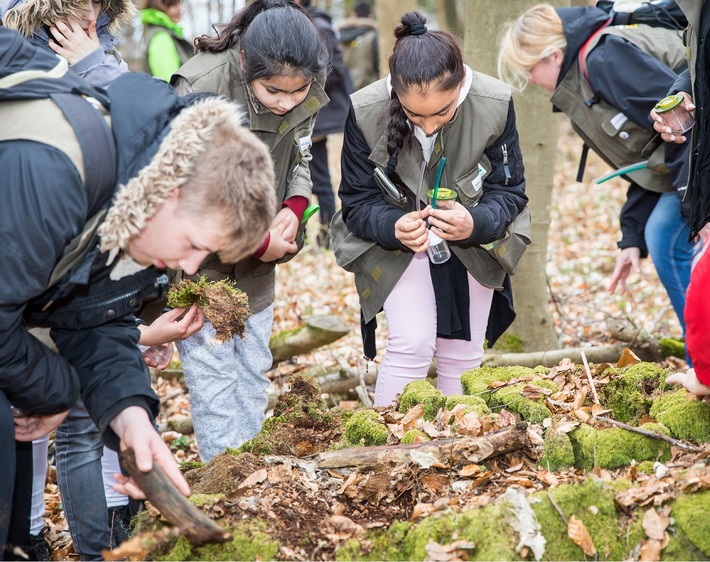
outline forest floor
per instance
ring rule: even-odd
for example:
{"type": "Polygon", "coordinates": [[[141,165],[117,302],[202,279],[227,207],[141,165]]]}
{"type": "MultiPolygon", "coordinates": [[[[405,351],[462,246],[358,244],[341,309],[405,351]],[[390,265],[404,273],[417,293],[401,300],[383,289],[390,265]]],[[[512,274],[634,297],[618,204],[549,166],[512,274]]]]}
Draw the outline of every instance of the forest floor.
{"type": "MultiPolygon", "coordinates": [[[[191,483],[200,493],[233,492],[251,477],[249,489],[250,509],[242,503],[213,506],[211,515],[222,514],[225,524],[259,512],[272,522],[269,532],[281,542],[278,559],[332,559],[337,546],[366,529],[387,527],[393,520],[411,520],[443,508],[436,500],[454,497],[458,508],[483,506],[504,494],[510,485],[541,489],[581,478],[576,470],[554,473],[539,469],[533,456],[518,453],[502,457],[469,477],[477,482],[469,491],[451,492],[450,477],[432,470],[416,473],[405,466],[369,475],[365,487],[335,471],[321,471],[316,479],[311,467],[294,459],[270,465],[257,456],[221,457],[210,463],[210,477],[193,478],[191,483]],[[304,545],[303,536],[315,537],[304,545]],[[210,487],[216,481],[220,490],[210,487]]],[[[629,276],[629,292],[610,295],[606,289],[614,266],[619,235],[618,214],[625,198],[625,182],[617,179],[596,187],[591,180],[609,171],[607,166],[590,152],[583,184],[574,182],[582,143],[562,120],[551,212],[547,267],[548,299],[561,347],[612,344],[608,318],[620,318],[657,336],[682,337],[681,328],[650,260],[643,260],[641,273],[629,276]]],[[[311,315],[332,315],[341,318],[352,331],[337,342],[277,365],[269,374],[276,392],[286,391],[293,376],[314,365],[340,365],[356,371],[362,367],[358,300],[351,275],[337,266],[332,252],[315,245],[316,216],[309,227],[309,241],[298,257],[277,269],[274,333],[298,327],[311,315]]],[[[74,558],[54,479],[51,473],[46,493],[47,521],[51,525],[55,559],[74,558]]],[[[179,382],[158,377],[155,382],[163,403],[160,422],[189,415],[189,398],[179,382]]],[[[163,438],[170,443],[178,462],[199,461],[199,452],[193,436],[167,432],[163,438]]],[[[354,394],[326,397],[329,406],[347,410],[358,406],[358,396],[354,394]]],[[[320,427],[307,438],[300,435],[301,442],[332,439],[338,438],[342,429],[320,427]]],[[[338,136],[329,145],[334,185],[339,180],[338,136]]],[[[693,465],[691,455],[674,449],[673,460],[679,468],[693,465]]],[[[380,360],[386,341],[386,323],[380,318],[377,339],[380,360]]],[[[672,371],[686,367],[684,360],[670,358],[659,366],[672,371]]],[[[632,467],[619,471],[602,471],[599,475],[610,480],[627,476],[632,467]]],[[[432,554],[432,559],[457,559],[461,552],[455,549],[432,554]]],[[[391,423],[401,423],[396,412],[385,413],[391,423]]],[[[569,402],[579,389],[570,387],[569,402]]]]}

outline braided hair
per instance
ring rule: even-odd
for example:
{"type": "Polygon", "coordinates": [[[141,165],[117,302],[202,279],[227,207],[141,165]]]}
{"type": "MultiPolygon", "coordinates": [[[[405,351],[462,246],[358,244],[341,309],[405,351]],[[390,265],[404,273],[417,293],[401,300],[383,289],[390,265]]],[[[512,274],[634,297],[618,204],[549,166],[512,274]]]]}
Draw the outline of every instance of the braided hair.
{"type": "Polygon", "coordinates": [[[387,128],[387,151],[389,155],[386,171],[390,178],[401,181],[395,171],[399,153],[404,144],[410,140],[411,128],[397,93],[406,91],[412,87],[424,90],[430,86],[445,92],[463,81],[465,74],[463,58],[458,41],[448,31],[430,30],[426,27],[426,18],[418,12],[408,12],[402,16],[400,25],[394,31],[396,40],[393,52],[389,59],[390,76],[392,89],[387,128]]]}

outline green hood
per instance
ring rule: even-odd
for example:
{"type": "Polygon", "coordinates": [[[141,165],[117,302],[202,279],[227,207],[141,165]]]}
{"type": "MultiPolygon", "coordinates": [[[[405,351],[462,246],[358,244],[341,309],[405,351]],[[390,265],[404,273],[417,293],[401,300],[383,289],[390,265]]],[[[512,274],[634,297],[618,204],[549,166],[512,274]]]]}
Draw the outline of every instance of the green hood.
{"type": "Polygon", "coordinates": [[[154,8],[142,9],[140,13],[141,17],[141,21],[143,25],[154,25],[166,28],[174,33],[179,37],[183,39],[183,31],[182,27],[174,23],[167,14],[154,8]]]}

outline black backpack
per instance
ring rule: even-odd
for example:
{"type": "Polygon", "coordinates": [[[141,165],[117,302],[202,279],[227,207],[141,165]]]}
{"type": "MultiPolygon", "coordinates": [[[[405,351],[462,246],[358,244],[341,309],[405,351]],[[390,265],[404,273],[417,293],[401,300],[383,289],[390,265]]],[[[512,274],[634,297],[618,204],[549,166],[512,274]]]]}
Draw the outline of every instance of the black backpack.
{"type": "Polygon", "coordinates": [[[656,0],[641,2],[639,6],[630,11],[623,10],[624,2],[609,0],[597,0],[596,7],[605,11],[611,18],[610,25],[623,25],[644,24],[656,27],[663,27],[671,29],[682,30],[686,28],[688,24],[686,16],[673,0],[656,0]]]}

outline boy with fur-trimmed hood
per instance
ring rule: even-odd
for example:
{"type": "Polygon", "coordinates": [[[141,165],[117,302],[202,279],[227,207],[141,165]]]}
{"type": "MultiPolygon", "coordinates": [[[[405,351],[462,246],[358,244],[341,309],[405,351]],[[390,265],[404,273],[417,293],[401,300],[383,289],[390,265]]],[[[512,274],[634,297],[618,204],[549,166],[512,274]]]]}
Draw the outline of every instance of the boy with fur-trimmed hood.
{"type": "Polygon", "coordinates": [[[138,12],[130,0],[64,0],[60,2],[53,0],[11,0],[2,20],[6,26],[19,32],[37,45],[51,48],[54,52],[67,59],[73,70],[95,86],[105,87],[113,80],[129,69],[116,48],[121,25],[129,23],[138,12]]]}
{"type": "MultiPolygon", "coordinates": [[[[190,492],[170,452],[152,425],[159,406],[137,343],[139,335],[133,316],[145,295],[156,292],[156,268],[178,268],[193,274],[207,254],[216,253],[228,263],[252,254],[264,238],[274,216],[273,166],[268,149],[242,123],[242,113],[234,103],[213,96],[190,105],[165,84],[142,74],[127,73],[111,83],[105,96],[68,70],[67,61],[24,40],[15,32],[0,26],[0,169],[4,170],[0,192],[0,334],[0,458],[4,459],[0,487],[0,560],[4,549],[18,544],[16,536],[26,536],[28,491],[21,481],[31,470],[17,452],[28,442],[55,429],[80,395],[106,443],[113,450],[133,448],[139,468],[147,472],[156,462],[183,494],[190,492]],[[85,165],[93,151],[79,140],[84,133],[92,146],[105,142],[116,149],[116,166],[85,165]],[[80,135],[57,99],[77,103],[89,122],[80,135]],[[79,238],[90,241],[54,282],[50,280],[67,254],[68,245],[79,238]],[[56,352],[43,344],[28,331],[30,326],[47,328],[56,352]],[[107,106],[111,114],[110,130],[102,120],[107,106]]],[[[132,480],[120,479],[119,492],[141,495],[132,480]]]]}

